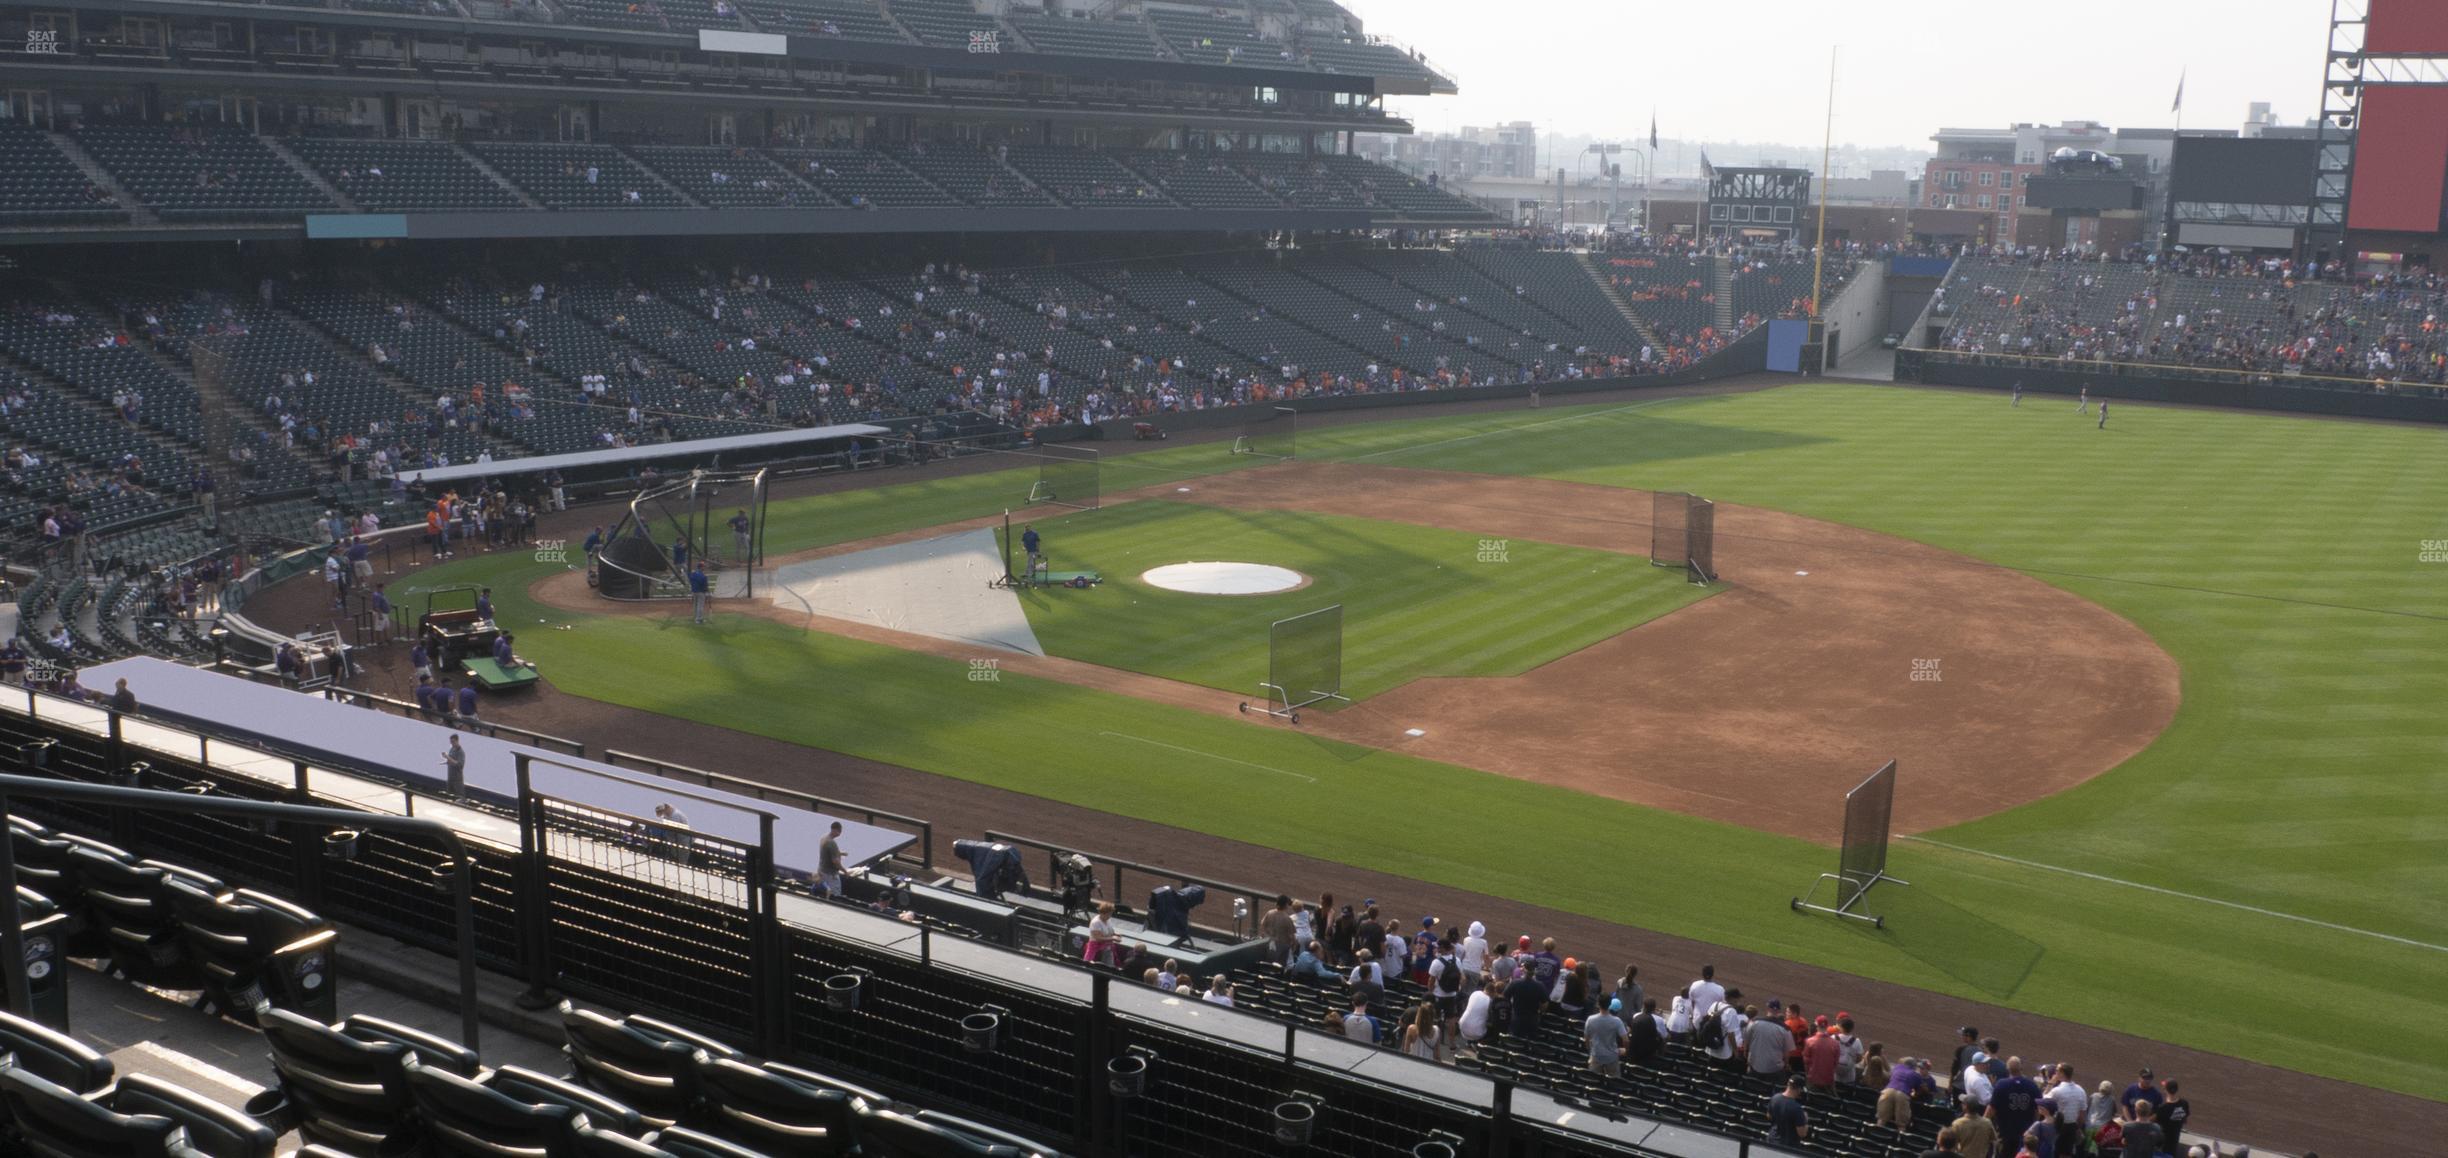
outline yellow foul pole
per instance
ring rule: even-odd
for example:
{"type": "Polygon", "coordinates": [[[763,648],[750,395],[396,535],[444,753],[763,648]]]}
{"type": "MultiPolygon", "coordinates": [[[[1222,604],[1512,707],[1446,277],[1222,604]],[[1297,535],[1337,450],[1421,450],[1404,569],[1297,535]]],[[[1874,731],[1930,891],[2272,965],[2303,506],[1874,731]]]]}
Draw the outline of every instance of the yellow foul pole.
{"type": "Polygon", "coordinates": [[[1813,291],[1811,297],[1811,320],[1815,322],[1822,320],[1821,299],[1824,264],[1829,170],[1832,154],[1833,105],[1835,92],[1837,50],[1832,46],[1826,124],[1823,140],[1823,156],[1819,194],[1819,208],[1814,261],[1813,291]]]}

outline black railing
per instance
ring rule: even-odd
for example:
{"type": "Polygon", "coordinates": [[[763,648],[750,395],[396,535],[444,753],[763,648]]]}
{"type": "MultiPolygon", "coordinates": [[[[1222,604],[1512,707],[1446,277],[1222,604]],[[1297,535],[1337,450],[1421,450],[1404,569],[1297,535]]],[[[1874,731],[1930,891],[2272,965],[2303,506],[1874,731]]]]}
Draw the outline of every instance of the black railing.
{"type": "Polygon", "coordinates": [[[869,825],[897,830],[917,838],[917,854],[913,859],[907,851],[895,852],[891,858],[925,871],[934,867],[932,822],[867,806],[787,789],[757,781],[652,759],[637,754],[607,749],[600,754],[604,764],[649,772],[656,776],[721,789],[759,800],[833,816],[856,819],[869,825]]]}
{"type": "Polygon", "coordinates": [[[1279,893],[1090,852],[1073,846],[990,830],[983,834],[984,839],[1046,852],[1047,875],[1041,881],[1061,880],[1060,862],[1065,855],[1080,855],[1099,868],[1099,886],[1111,882],[1105,897],[1121,907],[1143,909],[1145,904],[1127,905],[1132,874],[1145,879],[1148,890],[1167,885],[1195,884],[1223,897],[1245,901],[1245,906],[1232,910],[1236,917],[1233,927],[1200,926],[1214,932],[1228,932],[1236,937],[1252,931],[1256,915],[1264,910],[1279,893]]]}

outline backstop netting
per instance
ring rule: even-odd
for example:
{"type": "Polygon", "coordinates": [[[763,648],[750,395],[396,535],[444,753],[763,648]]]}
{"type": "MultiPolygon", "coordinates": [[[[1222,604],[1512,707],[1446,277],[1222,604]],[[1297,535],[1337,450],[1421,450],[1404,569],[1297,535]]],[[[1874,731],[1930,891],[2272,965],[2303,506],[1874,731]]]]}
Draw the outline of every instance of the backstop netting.
{"type": "Polygon", "coordinates": [[[1877,883],[1909,884],[1886,874],[1897,763],[1891,760],[1847,793],[1838,873],[1822,874],[1806,896],[1793,898],[1792,908],[1869,921],[1883,928],[1883,917],[1853,911],[1877,883]],[[1833,906],[1814,903],[1820,886],[1833,883],[1836,895],[1833,906]]]}
{"type": "Polygon", "coordinates": [[[1029,494],[1029,503],[1047,503],[1083,509],[1096,509],[1099,504],[1101,480],[1101,452],[1091,448],[1050,444],[1042,446],[1034,453],[1039,459],[1039,475],[1029,494]]]}
{"type": "Polygon", "coordinates": [[[1658,492],[1653,495],[1652,538],[1650,558],[1653,565],[1682,568],[1689,563],[1688,521],[1694,496],[1681,492],[1658,492]]]}
{"type": "Polygon", "coordinates": [[[1847,794],[1839,874],[1863,891],[1884,873],[1886,867],[1897,762],[1890,761],[1847,794]]]}
{"type": "Polygon", "coordinates": [[[1330,699],[1341,699],[1343,624],[1343,607],[1339,604],[1272,623],[1270,630],[1269,678],[1264,687],[1271,694],[1267,712],[1297,721],[1299,708],[1330,699]]]}
{"type": "Polygon", "coordinates": [[[1296,456],[1297,411],[1288,407],[1274,407],[1247,420],[1241,435],[1235,439],[1232,453],[1289,460],[1296,456]]]}
{"type": "Polygon", "coordinates": [[[1686,538],[1688,562],[1688,576],[1693,583],[1705,585],[1716,581],[1717,573],[1713,560],[1714,528],[1714,502],[1693,496],[1687,508],[1686,538]]]}

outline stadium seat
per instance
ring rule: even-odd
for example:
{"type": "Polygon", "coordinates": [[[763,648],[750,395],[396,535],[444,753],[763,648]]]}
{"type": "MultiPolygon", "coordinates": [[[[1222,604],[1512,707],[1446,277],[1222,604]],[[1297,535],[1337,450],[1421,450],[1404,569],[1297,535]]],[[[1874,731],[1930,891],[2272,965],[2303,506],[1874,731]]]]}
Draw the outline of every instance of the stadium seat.
{"type": "Polygon", "coordinates": [[[334,954],[337,931],[314,914],[280,899],[243,888],[229,893],[210,893],[190,879],[170,878],[163,881],[163,894],[177,917],[185,948],[204,978],[210,1005],[240,1021],[253,1023],[255,1005],[263,1000],[326,1023],[337,1018],[334,954]]]}
{"type": "Polygon", "coordinates": [[[271,1158],[279,1138],[272,1129],[241,1111],[187,1089],[144,1074],[131,1074],[120,1077],[107,1099],[111,1110],[124,1115],[162,1115],[186,1129],[188,1145],[203,1158],[271,1158]]]}
{"type": "Polygon", "coordinates": [[[563,1001],[559,1010],[566,1039],[564,1050],[580,1081],[631,1106],[656,1123],[664,1126],[687,1117],[700,1096],[696,1083],[697,1064],[692,1056],[701,1051],[711,1058],[741,1061],[745,1057],[728,1046],[650,1018],[634,1017],[615,1020],[563,1001]]]}
{"type": "Polygon", "coordinates": [[[297,1114],[306,1137],[353,1150],[370,1150],[394,1135],[413,1135],[417,1109],[406,1082],[404,1061],[412,1057],[423,1067],[471,1077],[479,1070],[479,1060],[473,1051],[406,1027],[372,1017],[353,1017],[337,1025],[324,1024],[279,1008],[267,1008],[258,1016],[281,1088],[297,1114]]]}
{"type": "Polygon", "coordinates": [[[100,1155],[130,1158],[186,1158],[194,1152],[183,1145],[184,1135],[178,1122],[165,1116],[120,1114],[103,1103],[38,1076],[23,1067],[0,1068],[0,1095],[23,1152],[38,1158],[95,1158],[100,1155]]]}
{"type": "Polygon", "coordinates": [[[1010,1136],[984,1130],[972,1124],[955,1125],[952,1120],[914,1116],[888,1109],[875,1109],[859,1114],[860,1131],[865,1153],[884,1158],[1025,1158],[1043,1151],[1010,1136]]]}
{"type": "Polygon", "coordinates": [[[831,1155],[855,1152],[855,1109],[864,1103],[837,1089],[803,1083],[769,1068],[761,1068],[743,1061],[701,1053],[694,1054],[695,1086],[702,1100],[691,1123],[700,1129],[776,1155],[831,1155]]]}
{"type": "Polygon", "coordinates": [[[535,1087],[512,1084],[507,1089],[481,1078],[473,1079],[438,1069],[425,1068],[412,1057],[401,1062],[405,1082],[419,1114],[419,1133],[426,1155],[462,1158],[561,1158],[575,1151],[574,1126],[581,1112],[564,1100],[533,1101],[518,1094],[534,1092],[535,1087]]]}
{"type": "Polygon", "coordinates": [[[0,1011],[0,1054],[13,1055],[16,1060],[12,1070],[26,1072],[80,1095],[92,1094],[110,1085],[116,1069],[106,1056],[65,1034],[20,1015],[0,1011]]]}

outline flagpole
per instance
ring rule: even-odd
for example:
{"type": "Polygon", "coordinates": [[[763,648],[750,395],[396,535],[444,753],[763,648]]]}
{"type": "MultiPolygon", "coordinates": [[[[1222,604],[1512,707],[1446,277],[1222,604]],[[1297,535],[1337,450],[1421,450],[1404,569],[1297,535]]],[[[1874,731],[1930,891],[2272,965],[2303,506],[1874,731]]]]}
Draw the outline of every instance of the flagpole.
{"type": "Polygon", "coordinates": [[[1837,49],[1831,48],[1830,76],[1820,186],[1820,198],[1814,261],[1813,288],[1811,298],[1811,319],[1814,323],[1823,321],[1821,305],[1825,251],[1825,232],[1827,213],[1827,183],[1832,154],[1833,107],[1835,96],[1837,49]]]}

